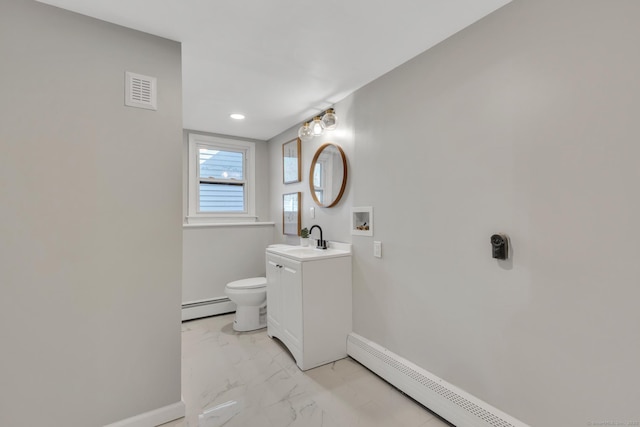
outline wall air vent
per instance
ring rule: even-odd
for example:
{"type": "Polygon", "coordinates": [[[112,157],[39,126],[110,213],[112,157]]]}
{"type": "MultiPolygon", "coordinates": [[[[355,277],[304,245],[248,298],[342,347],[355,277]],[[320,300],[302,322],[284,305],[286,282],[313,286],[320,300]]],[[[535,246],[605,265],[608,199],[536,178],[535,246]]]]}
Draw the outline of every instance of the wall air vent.
{"type": "Polygon", "coordinates": [[[125,77],[125,105],[127,106],[146,109],[157,110],[157,78],[146,76],[129,72],[126,72],[125,77]]]}

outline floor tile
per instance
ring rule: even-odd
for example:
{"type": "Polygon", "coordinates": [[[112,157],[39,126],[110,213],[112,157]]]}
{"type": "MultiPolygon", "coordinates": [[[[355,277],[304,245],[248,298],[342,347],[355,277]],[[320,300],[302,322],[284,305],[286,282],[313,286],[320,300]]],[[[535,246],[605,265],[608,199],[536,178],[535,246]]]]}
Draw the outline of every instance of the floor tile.
{"type": "Polygon", "coordinates": [[[232,329],[233,313],[185,322],[182,326],[182,391],[186,409],[186,417],[163,425],[162,427],[362,427],[452,427],[447,423],[372,373],[353,359],[347,358],[303,372],[297,366],[289,351],[279,341],[268,337],[265,330],[240,333],[232,329]]]}

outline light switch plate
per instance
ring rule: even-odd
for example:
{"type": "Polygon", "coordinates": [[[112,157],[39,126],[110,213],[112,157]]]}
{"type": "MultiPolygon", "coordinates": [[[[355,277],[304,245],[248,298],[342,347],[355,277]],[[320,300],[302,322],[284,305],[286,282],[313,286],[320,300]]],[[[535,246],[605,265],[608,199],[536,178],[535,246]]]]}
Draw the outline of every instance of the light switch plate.
{"type": "Polygon", "coordinates": [[[310,207],[309,210],[310,214],[310,218],[313,219],[315,218],[315,209],[314,207],[310,207]]]}
{"type": "Polygon", "coordinates": [[[382,256],[381,251],[382,253],[382,242],[380,241],[374,241],[374,257],[381,258],[382,256]]]}

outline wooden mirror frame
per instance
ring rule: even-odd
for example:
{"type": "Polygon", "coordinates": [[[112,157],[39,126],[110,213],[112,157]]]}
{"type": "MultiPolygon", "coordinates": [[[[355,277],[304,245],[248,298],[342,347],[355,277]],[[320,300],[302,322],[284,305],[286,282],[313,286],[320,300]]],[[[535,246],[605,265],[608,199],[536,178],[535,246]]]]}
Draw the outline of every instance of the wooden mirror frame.
{"type": "Polygon", "coordinates": [[[318,148],[312,160],[309,175],[309,184],[311,195],[316,204],[321,207],[330,208],[338,204],[342,197],[346,187],[348,172],[346,155],[340,146],[334,143],[325,143],[318,148]],[[330,146],[337,148],[342,160],[343,172],[343,179],[338,194],[330,204],[326,205],[321,203],[316,197],[313,178],[314,176],[314,171],[316,163],[324,149],[330,146]]]}

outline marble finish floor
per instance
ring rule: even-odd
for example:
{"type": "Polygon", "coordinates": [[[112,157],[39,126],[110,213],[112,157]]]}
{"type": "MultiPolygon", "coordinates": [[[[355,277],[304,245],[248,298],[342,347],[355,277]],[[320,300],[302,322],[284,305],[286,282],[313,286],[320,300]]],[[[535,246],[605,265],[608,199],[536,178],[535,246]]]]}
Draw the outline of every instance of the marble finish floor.
{"type": "Polygon", "coordinates": [[[239,333],[232,330],[233,313],[185,322],[182,326],[182,391],[186,409],[186,417],[163,425],[162,427],[289,427],[388,427],[450,427],[452,426],[409,398],[352,359],[348,358],[304,372],[298,368],[290,354],[281,343],[268,337],[265,328],[259,331],[239,333]]]}

